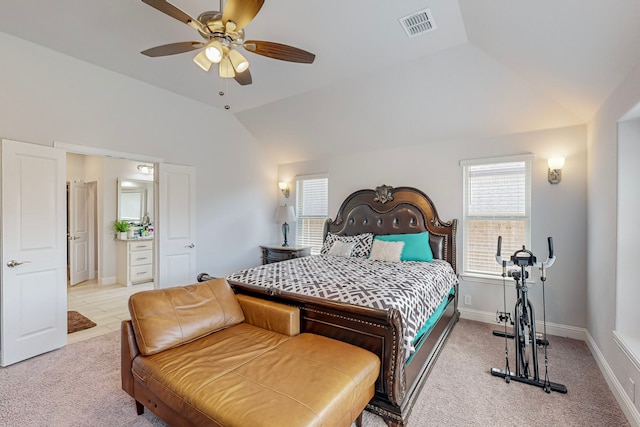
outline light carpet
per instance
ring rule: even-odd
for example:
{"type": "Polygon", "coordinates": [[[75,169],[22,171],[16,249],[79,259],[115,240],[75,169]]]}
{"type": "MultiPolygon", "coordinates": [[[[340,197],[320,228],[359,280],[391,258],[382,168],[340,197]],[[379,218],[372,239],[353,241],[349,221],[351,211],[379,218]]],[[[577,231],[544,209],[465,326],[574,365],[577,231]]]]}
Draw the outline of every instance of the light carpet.
{"type": "MultiPolygon", "coordinates": [[[[454,329],[420,395],[408,422],[408,427],[437,426],[625,426],[629,425],[584,342],[561,337],[550,337],[550,380],[566,385],[569,391],[566,395],[558,393],[546,394],[542,389],[514,382],[506,384],[503,379],[491,376],[489,372],[492,367],[504,368],[504,339],[491,335],[492,325],[460,319],[454,329]]],[[[120,333],[114,332],[70,345],[64,348],[0,370],[0,426],[162,426],[166,425],[148,411],[137,417],[133,400],[120,388],[120,333]]],[[[367,427],[383,427],[387,425],[380,418],[366,411],[363,424],[367,427]]]]}

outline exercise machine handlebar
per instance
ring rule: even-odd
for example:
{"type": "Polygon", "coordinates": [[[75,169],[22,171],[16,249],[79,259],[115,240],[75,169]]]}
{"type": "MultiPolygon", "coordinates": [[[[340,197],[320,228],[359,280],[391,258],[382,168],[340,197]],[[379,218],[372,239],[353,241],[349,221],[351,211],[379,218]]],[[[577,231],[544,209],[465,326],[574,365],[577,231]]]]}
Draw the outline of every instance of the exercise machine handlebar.
{"type": "Polygon", "coordinates": [[[512,266],[517,264],[513,261],[524,258],[517,255],[522,254],[527,254],[527,265],[545,269],[550,268],[554,263],[556,258],[554,254],[553,237],[548,237],[548,248],[549,254],[547,260],[543,262],[537,262],[531,251],[526,250],[524,247],[513,254],[509,260],[503,260],[501,256],[502,236],[498,236],[498,240],[496,258],[497,263],[506,268],[506,266],[512,266]]]}

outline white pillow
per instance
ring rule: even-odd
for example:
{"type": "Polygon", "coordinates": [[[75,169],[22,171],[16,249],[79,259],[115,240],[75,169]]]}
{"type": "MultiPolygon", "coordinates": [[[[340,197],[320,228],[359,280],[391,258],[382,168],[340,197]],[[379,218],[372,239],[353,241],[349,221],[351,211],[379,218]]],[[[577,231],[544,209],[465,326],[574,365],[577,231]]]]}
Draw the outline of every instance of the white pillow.
{"type": "Polygon", "coordinates": [[[374,260],[394,262],[400,262],[400,259],[404,245],[404,242],[400,241],[396,242],[388,242],[374,239],[370,254],[369,259],[374,260]]]}
{"type": "Polygon", "coordinates": [[[350,257],[353,249],[358,242],[351,242],[335,241],[332,245],[327,254],[330,255],[346,257],[350,257]]]}

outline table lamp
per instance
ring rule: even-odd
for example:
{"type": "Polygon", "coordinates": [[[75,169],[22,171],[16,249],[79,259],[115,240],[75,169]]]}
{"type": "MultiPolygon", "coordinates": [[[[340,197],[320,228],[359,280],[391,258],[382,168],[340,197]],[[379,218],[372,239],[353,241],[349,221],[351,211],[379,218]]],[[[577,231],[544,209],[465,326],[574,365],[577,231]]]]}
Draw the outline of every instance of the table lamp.
{"type": "Polygon", "coordinates": [[[279,206],[276,213],[275,220],[278,222],[283,222],[282,229],[284,240],[283,247],[289,247],[288,240],[289,226],[289,222],[296,222],[296,217],[294,207],[285,205],[283,206],[279,206]]]}

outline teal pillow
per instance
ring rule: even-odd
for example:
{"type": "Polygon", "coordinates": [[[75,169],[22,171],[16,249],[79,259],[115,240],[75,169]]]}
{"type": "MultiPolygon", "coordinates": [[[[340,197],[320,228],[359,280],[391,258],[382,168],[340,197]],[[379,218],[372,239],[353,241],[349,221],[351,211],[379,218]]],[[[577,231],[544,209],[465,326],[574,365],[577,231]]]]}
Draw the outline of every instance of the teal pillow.
{"type": "Polygon", "coordinates": [[[387,235],[377,235],[374,240],[378,240],[390,242],[404,242],[404,246],[401,255],[401,261],[418,261],[429,262],[433,261],[433,256],[429,241],[429,235],[427,231],[420,233],[387,235]]]}

